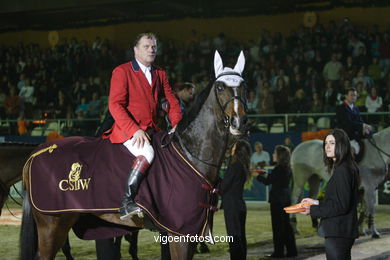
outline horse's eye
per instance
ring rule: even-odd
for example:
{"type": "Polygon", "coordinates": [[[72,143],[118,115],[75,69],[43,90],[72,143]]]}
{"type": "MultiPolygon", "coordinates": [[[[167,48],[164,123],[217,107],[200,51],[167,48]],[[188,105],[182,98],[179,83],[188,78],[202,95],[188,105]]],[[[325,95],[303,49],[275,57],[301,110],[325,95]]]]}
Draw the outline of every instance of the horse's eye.
{"type": "Polygon", "coordinates": [[[216,82],[216,86],[215,86],[218,91],[223,91],[225,88],[225,86],[223,82],[216,82]]]}

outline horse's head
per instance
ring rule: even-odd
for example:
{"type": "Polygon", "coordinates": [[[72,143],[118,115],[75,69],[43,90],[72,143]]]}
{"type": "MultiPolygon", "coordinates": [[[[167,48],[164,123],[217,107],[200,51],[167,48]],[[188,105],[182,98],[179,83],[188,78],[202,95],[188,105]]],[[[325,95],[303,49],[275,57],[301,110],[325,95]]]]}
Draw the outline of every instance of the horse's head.
{"type": "Polygon", "coordinates": [[[240,135],[245,134],[245,126],[247,122],[246,109],[246,88],[244,80],[241,76],[245,65],[245,58],[242,51],[239,56],[236,64],[233,69],[228,67],[223,67],[222,59],[216,50],[214,60],[214,65],[216,80],[213,87],[217,101],[225,126],[229,128],[230,133],[233,135],[240,135]]]}

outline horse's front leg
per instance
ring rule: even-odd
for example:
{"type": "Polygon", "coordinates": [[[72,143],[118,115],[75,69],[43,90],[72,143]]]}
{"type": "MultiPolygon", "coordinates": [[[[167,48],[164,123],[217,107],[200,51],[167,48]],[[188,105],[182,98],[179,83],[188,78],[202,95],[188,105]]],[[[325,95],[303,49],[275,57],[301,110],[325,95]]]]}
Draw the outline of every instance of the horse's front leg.
{"type": "Polygon", "coordinates": [[[171,257],[172,260],[188,260],[193,258],[194,253],[196,244],[191,242],[185,241],[186,237],[182,237],[176,236],[170,233],[169,234],[169,240],[168,238],[171,257]],[[177,241],[179,242],[174,242],[177,241]]]}
{"type": "Polygon", "coordinates": [[[374,219],[375,213],[375,191],[374,187],[370,187],[366,189],[364,194],[365,198],[367,211],[368,223],[368,228],[371,232],[372,238],[378,238],[380,237],[380,233],[378,232],[376,228],[374,219]]]}
{"type": "Polygon", "coordinates": [[[68,233],[70,229],[75,223],[79,217],[79,213],[64,213],[66,214],[52,215],[34,214],[36,222],[38,235],[38,259],[43,260],[54,260],[57,253],[64,245],[68,237],[68,233]]]}

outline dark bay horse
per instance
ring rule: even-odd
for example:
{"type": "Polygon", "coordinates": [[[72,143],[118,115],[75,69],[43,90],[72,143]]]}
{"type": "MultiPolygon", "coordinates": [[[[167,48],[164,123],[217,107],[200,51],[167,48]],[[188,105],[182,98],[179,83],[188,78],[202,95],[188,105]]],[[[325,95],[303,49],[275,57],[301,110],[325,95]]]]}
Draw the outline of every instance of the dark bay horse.
{"type": "MultiPolygon", "coordinates": [[[[371,138],[363,140],[365,149],[362,161],[358,163],[361,182],[361,186],[364,190],[364,200],[366,208],[365,210],[368,217],[368,226],[373,238],[378,238],[380,235],[375,226],[374,215],[375,217],[375,191],[388,174],[388,166],[390,162],[390,126],[374,134],[371,138]]],[[[327,181],[330,177],[326,172],[323,160],[323,149],[321,140],[311,140],[302,143],[295,148],[292,154],[291,161],[291,166],[293,171],[294,185],[292,195],[292,203],[296,203],[302,193],[303,187],[306,181],[309,181],[310,191],[310,197],[316,198],[319,190],[319,183],[321,178],[327,181]]],[[[361,233],[363,233],[363,216],[360,220],[359,227],[361,233]]]]}
{"type": "MultiPolygon", "coordinates": [[[[210,183],[217,184],[218,172],[223,160],[227,147],[233,138],[246,134],[246,91],[243,79],[241,75],[245,64],[245,59],[242,51],[234,68],[224,67],[220,55],[216,51],[214,61],[214,66],[216,81],[199,96],[205,98],[188,113],[196,116],[188,120],[188,126],[179,129],[174,139],[182,151],[196,168],[203,173],[210,183]]],[[[53,215],[40,213],[32,207],[29,199],[25,197],[21,235],[21,260],[33,259],[52,260],[65,241],[69,231],[79,218],[80,213],[70,212],[53,215]]],[[[170,244],[171,259],[192,259],[194,243],[174,242],[170,244]]],[[[118,213],[92,213],[105,221],[137,228],[144,228],[144,220],[136,217],[130,220],[121,221],[118,213]]],[[[29,195],[29,177],[25,176],[25,186],[29,195]]]]}
{"type": "MultiPolygon", "coordinates": [[[[13,143],[2,143],[0,146],[0,212],[0,217],[1,215],[3,207],[8,197],[11,186],[22,180],[22,174],[23,166],[31,154],[33,150],[37,147],[37,144],[13,143]]],[[[71,253],[70,245],[67,239],[63,246],[62,245],[62,250],[67,260],[73,260],[71,253]]]]}
{"type": "Polygon", "coordinates": [[[29,157],[31,153],[36,147],[37,145],[32,144],[8,143],[1,143],[0,146],[0,209],[0,214],[1,216],[1,211],[8,196],[11,186],[18,182],[22,180],[22,172],[23,166],[26,161],[29,157]]]}

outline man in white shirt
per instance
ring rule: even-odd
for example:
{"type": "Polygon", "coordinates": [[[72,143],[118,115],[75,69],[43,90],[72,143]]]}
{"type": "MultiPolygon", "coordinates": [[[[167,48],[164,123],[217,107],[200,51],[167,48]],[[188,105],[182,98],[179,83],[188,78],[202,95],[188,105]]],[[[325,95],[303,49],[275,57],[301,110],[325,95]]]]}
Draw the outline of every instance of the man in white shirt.
{"type": "Polygon", "coordinates": [[[270,164],[270,156],[268,152],[263,150],[263,146],[261,142],[257,141],[255,144],[255,151],[251,156],[250,161],[252,170],[254,168],[261,167],[261,168],[270,164]]]}

